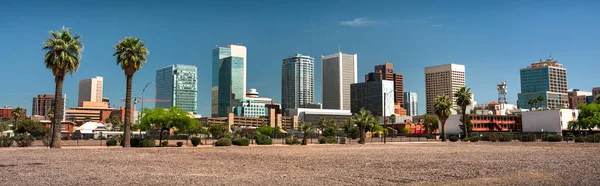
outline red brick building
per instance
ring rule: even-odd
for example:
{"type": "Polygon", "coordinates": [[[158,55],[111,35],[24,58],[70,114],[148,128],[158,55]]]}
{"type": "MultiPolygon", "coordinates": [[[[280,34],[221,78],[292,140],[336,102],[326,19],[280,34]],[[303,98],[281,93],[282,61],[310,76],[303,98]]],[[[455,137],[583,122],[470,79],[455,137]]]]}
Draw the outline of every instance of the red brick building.
{"type": "MultiPolygon", "coordinates": [[[[13,108],[9,107],[3,107],[5,108],[0,108],[0,119],[4,119],[5,118],[10,119],[14,119],[13,115],[12,114],[13,108]]],[[[28,110],[24,109],[24,113],[23,117],[20,118],[22,119],[27,118],[27,111],[28,110]]]]}
{"type": "Polygon", "coordinates": [[[374,67],[374,72],[371,72],[365,75],[365,81],[373,81],[388,80],[394,82],[394,98],[395,108],[399,106],[399,109],[395,109],[395,115],[406,116],[406,110],[402,107],[404,107],[403,78],[402,74],[394,73],[393,68],[393,64],[386,61],[386,63],[382,65],[378,65],[374,67]]]}

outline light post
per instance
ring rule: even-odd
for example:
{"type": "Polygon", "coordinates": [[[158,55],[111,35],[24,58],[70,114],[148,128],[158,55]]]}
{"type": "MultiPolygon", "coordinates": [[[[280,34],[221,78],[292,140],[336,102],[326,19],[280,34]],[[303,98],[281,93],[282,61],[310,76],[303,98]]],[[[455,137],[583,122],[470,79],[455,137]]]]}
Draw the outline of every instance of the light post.
{"type": "Polygon", "coordinates": [[[389,91],[391,92],[384,92],[383,107],[383,113],[384,129],[383,134],[384,132],[384,144],[386,144],[387,132],[386,132],[388,128],[387,127],[386,109],[387,95],[393,91],[389,91]]]}
{"type": "MultiPolygon", "coordinates": [[[[142,93],[141,106],[141,110],[139,114],[138,112],[138,125],[140,125],[140,121],[142,117],[142,115],[144,108],[144,94],[146,89],[149,85],[153,83],[152,81],[151,81],[147,83],[143,89],[142,93]]],[[[140,134],[139,138],[142,139],[142,132],[141,128],[139,128],[140,132],[140,134]]]]}

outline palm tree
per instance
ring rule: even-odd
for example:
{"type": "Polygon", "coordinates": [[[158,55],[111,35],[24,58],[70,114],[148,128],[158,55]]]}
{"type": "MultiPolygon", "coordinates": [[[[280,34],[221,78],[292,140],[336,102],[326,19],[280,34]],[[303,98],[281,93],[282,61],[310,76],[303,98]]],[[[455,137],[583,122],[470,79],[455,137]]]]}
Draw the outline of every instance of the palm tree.
{"type": "Polygon", "coordinates": [[[529,98],[528,103],[530,105],[530,109],[531,111],[534,107],[534,103],[535,105],[537,101],[537,99],[533,100],[535,99],[530,99],[529,98]]]}
{"type": "Polygon", "coordinates": [[[85,123],[93,121],[92,120],[92,118],[88,116],[87,115],[84,119],[84,121],[85,123]]]}
{"type": "Polygon", "coordinates": [[[149,53],[148,49],[145,46],[140,39],[131,37],[127,37],[124,39],[119,41],[119,42],[115,47],[116,52],[112,55],[116,57],[117,65],[120,65],[124,72],[127,80],[126,87],[126,99],[124,126],[124,143],[123,148],[130,148],[130,128],[131,106],[131,98],[132,80],[135,73],[136,72],[141,69],[143,65],[146,61],[146,57],[149,53]]]}
{"type": "Polygon", "coordinates": [[[17,107],[16,108],[12,110],[11,114],[14,118],[15,121],[14,126],[15,131],[18,130],[18,119],[24,116],[25,114],[25,112],[23,108],[19,106],[17,107]]]}
{"type": "Polygon", "coordinates": [[[312,123],[308,122],[302,122],[299,127],[302,132],[303,130],[303,139],[301,145],[307,145],[308,135],[308,133],[312,132],[314,129],[314,127],[312,123]]]}
{"type": "Polygon", "coordinates": [[[81,57],[81,53],[83,49],[83,43],[79,40],[82,36],[78,35],[72,36],[70,29],[64,27],[59,31],[50,31],[50,35],[49,39],[45,41],[42,50],[47,51],[44,57],[44,61],[46,68],[50,69],[55,77],[55,81],[56,85],[55,90],[55,95],[54,106],[55,104],[54,116],[52,124],[52,136],[50,142],[50,148],[60,148],[61,130],[60,126],[64,108],[64,104],[62,96],[63,92],[63,85],[64,79],[67,73],[72,74],[76,72],[80,64],[81,57]]]}
{"type": "Polygon", "coordinates": [[[442,95],[435,98],[434,102],[434,106],[435,114],[437,115],[440,120],[442,124],[442,141],[446,141],[446,125],[445,125],[448,118],[450,117],[451,113],[451,109],[453,106],[452,101],[450,97],[445,95],[442,95]]]}
{"type": "Polygon", "coordinates": [[[454,97],[456,97],[456,105],[460,107],[463,120],[463,123],[461,127],[464,132],[464,137],[469,137],[468,130],[467,121],[466,123],[467,115],[466,110],[468,106],[472,104],[472,96],[471,89],[465,86],[465,87],[458,88],[460,89],[455,93],[454,92],[454,97]]]}
{"type": "MultiPolygon", "coordinates": [[[[544,102],[544,97],[543,97],[540,95],[539,95],[536,100],[537,100],[536,103],[539,103],[538,109],[539,108],[543,107],[542,106],[543,100],[544,102]]],[[[547,108],[547,105],[546,106],[547,108]]]]}
{"type": "Polygon", "coordinates": [[[354,114],[351,119],[353,123],[356,123],[360,130],[360,137],[359,141],[360,145],[365,143],[366,133],[365,135],[367,126],[371,125],[375,122],[375,118],[372,116],[370,111],[364,108],[361,108],[359,112],[354,114]]]}
{"type": "Polygon", "coordinates": [[[390,115],[389,119],[391,120],[392,124],[392,129],[393,127],[395,131],[394,124],[395,126],[396,116],[397,115],[393,114],[391,115],[390,115]]]}

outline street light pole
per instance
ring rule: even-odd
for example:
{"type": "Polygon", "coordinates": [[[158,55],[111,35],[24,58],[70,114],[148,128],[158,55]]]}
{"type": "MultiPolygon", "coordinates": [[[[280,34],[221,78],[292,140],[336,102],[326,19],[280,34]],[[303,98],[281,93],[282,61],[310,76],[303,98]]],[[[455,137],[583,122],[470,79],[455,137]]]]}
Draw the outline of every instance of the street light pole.
{"type": "MultiPolygon", "coordinates": [[[[144,94],[146,89],[149,85],[153,83],[152,81],[151,81],[147,83],[143,89],[142,93],[141,106],[141,110],[138,114],[138,125],[140,125],[140,122],[144,108],[144,94]]],[[[140,127],[139,131],[140,129],[140,140],[142,137],[142,132],[140,127]]]]}

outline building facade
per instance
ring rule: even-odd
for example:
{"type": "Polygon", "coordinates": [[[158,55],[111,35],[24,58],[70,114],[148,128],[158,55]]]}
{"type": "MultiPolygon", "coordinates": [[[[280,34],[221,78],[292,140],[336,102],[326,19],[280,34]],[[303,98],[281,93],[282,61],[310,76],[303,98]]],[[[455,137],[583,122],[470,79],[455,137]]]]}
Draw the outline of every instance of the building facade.
{"type": "Polygon", "coordinates": [[[553,109],[568,108],[569,100],[567,90],[567,79],[566,68],[556,60],[550,58],[532,64],[525,68],[520,69],[521,92],[518,95],[518,103],[519,108],[525,109],[540,108],[553,109]],[[536,100],[541,97],[542,99],[535,104],[529,104],[529,100],[536,100]]]}
{"type": "Polygon", "coordinates": [[[246,64],[247,60],[246,53],[246,47],[239,45],[230,45],[227,47],[218,47],[213,49],[212,62],[212,88],[211,115],[214,117],[226,117],[231,109],[232,103],[236,102],[234,99],[240,100],[246,97],[244,93],[246,89],[246,64]]]}
{"type": "Polygon", "coordinates": [[[600,95],[600,87],[594,87],[592,90],[592,96],[594,99],[600,95]]]}
{"type": "Polygon", "coordinates": [[[437,96],[444,95],[452,97],[453,102],[457,101],[453,94],[460,88],[466,86],[465,77],[465,66],[458,64],[447,64],[443,65],[426,67],[425,69],[426,103],[426,110],[428,114],[434,114],[433,102],[437,96]]]}
{"type": "Polygon", "coordinates": [[[54,94],[39,94],[39,95],[33,98],[32,105],[32,116],[41,116],[45,119],[49,119],[47,117],[51,110],[54,106],[54,102],[55,98],[54,94]]]}
{"type": "Polygon", "coordinates": [[[295,55],[282,60],[282,102],[281,102],[283,111],[289,108],[303,108],[310,107],[310,104],[314,104],[314,58],[300,54],[295,55]]]}
{"type": "Polygon", "coordinates": [[[592,92],[589,92],[581,91],[578,89],[574,89],[569,91],[568,92],[568,100],[569,104],[568,108],[571,109],[577,109],[580,104],[585,104],[590,103],[592,102],[588,102],[588,97],[590,97],[592,96],[592,92]]]}
{"type": "Polygon", "coordinates": [[[184,111],[196,114],[197,112],[197,67],[193,65],[188,65],[176,64],[161,68],[156,71],[156,89],[155,96],[157,100],[164,100],[155,102],[155,107],[164,108],[168,108],[176,106],[184,111]]]}
{"type": "Polygon", "coordinates": [[[393,64],[388,62],[382,65],[378,65],[374,67],[374,72],[368,73],[370,74],[365,75],[365,81],[373,81],[386,80],[393,81],[394,85],[394,102],[402,107],[406,108],[404,105],[404,100],[405,102],[404,95],[403,82],[403,78],[402,74],[396,73],[394,73],[393,68],[393,64]]]}
{"type": "Polygon", "coordinates": [[[272,108],[280,112],[281,108],[279,104],[274,104],[274,100],[271,98],[262,97],[264,98],[259,97],[259,93],[254,89],[249,89],[246,93],[247,97],[238,101],[233,107],[233,112],[235,116],[250,117],[265,117],[269,115],[269,108],[272,108]]]}
{"type": "Polygon", "coordinates": [[[84,101],[93,102],[102,102],[103,96],[102,98],[103,90],[103,77],[97,76],[98,77],[87,79],[81,80],[79,83],[78,102],[78,106],[82,106],[84,101]]]}
{"type": "Polygon", "coordinates": [[[407,116],[414,116],[418,115],[418,104],[417,93],[413,92],[404,92],[404,108],[405,108],[407,112],[407,116]]]}
{"type": "Polygon", "coordinates": [[[327,56],[322,56],[322,100],[323,109],[351,110],[350,89],[350,85],[356,83],[357,83],[357,54],[344,54],[340,52],[327,56]]]}
{"type": "MultiPolygon", "coordinates": [[[[8,107],[2,107],[4,108],[0,108],[0,119],[14,119],[12,112],[14,108],[8,107]]],[[[25,109],[23,109],[24,113],[22,118],[20,119],[27,118],[27,110],[25,109]]]]}
{"type": "Polygon", "coordinates": [[[338,126],[344,125],[342,124],[351,118],[352,114],[350,110],[328,109],[323,109],[301,108],[297,108],[291,109],[286,110],[288,116],[293,117],[297,117],[299,122],[308,122],[312,123],[316,127],[320,127],[318,122],[322,119],[331,119],[335,121],[338,126]]]}
{"type": "Polygon", "coordinates": [[[383,80],[379,81],[371,81],[359,83],[351,84],[351,113],[358,113],[362,107],[363,108],[370,110],[374,116],[391,116],[394,112],[394,85],[393,81],[383,80]]]}

